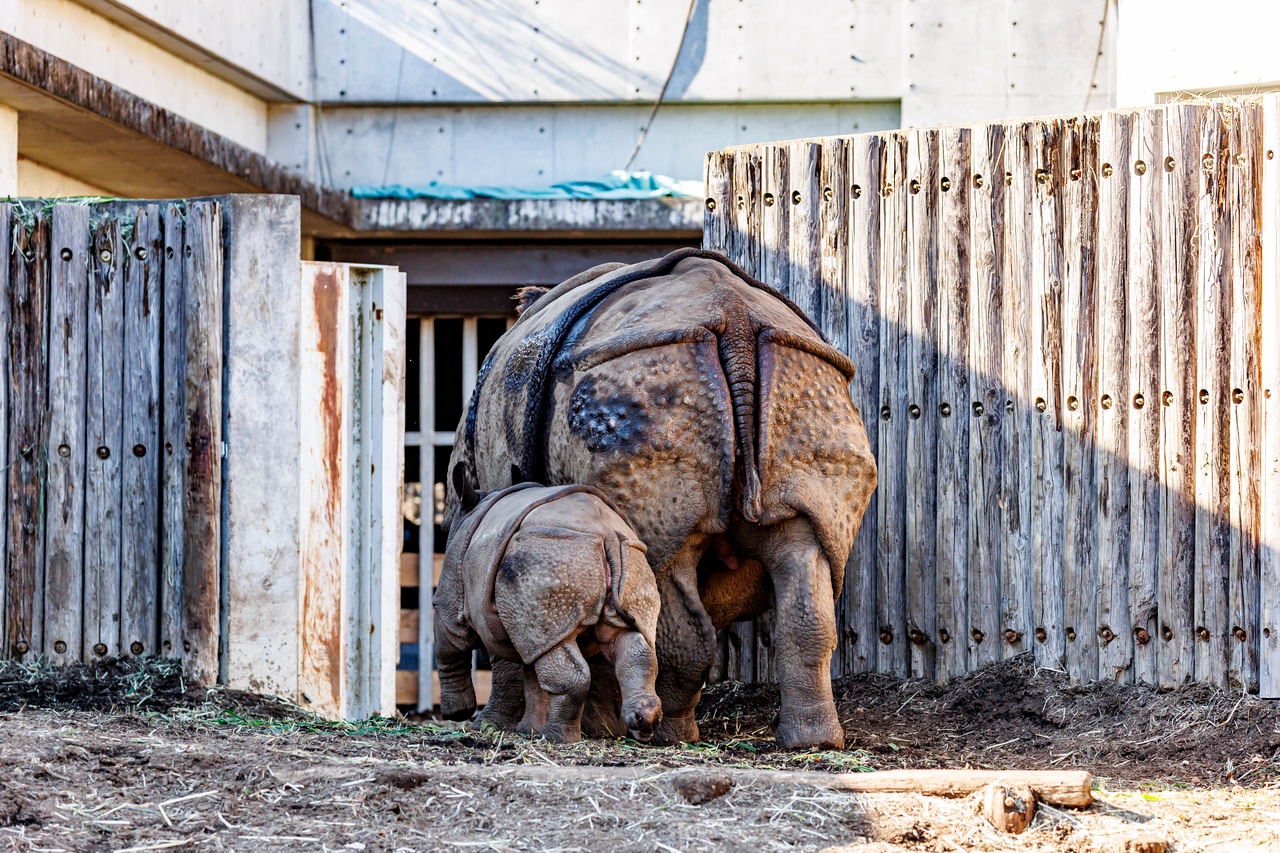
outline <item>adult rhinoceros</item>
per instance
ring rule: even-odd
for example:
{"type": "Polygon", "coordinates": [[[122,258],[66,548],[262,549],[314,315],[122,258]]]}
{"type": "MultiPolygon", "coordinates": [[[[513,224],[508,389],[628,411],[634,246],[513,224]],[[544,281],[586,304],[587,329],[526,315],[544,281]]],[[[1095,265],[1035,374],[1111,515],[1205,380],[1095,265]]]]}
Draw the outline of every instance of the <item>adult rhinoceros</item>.
{"type": "MultiPolygon", "coordinates": [[[[851,546],[877,478],[863,423],[847,392],[854,367],[793,304],[716,253],[685,248],[646,264],[597,266],[540,296],[497,343],[484,363],[449,466],[467,462],[483,491],[507,487],[515,476],[549,484],[590,483],[617,501],[646,545],[662,598],[657,640],[663,720],[657,742],[696,741],[695,707],[715,652],[717,628],[775,607],[774,650],[782,706],[776,740],[784,746],[844,747],[844,732],[835,711],[828,665],[837,640],[834,612],[851,546]]],[[[495,671],[495,697],[519,695],[519,675],[495,671]]],[[[450,490],[446,519],[456,511],[457,496],[450,490]]]]}

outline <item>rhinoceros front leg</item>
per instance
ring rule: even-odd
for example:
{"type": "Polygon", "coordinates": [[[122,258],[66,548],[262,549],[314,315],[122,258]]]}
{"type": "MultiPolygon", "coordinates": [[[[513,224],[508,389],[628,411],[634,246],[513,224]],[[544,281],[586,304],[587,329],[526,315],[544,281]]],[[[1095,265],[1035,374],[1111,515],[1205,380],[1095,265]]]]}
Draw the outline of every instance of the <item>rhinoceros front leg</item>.
{"type": "Polygon", "coordinates": [[[845,748],[845,735],[834,705],[829,663],[837,641],[832,575],[827,560],[807,519],[795,518],[767,528],[742,523],[735,531],[735,538],[744,549],[763,564],[770,575],[775,591],[774,637],[775,671],[781,694],[780,720],[776,733],[777,742],[785,748],[845,748]]]}
{"type": "Polygon", "coordinates": [[[582,711],[590,686],[590,670],[577,645],[576,637],[571,637],[542,655],[533,663],[539,685],[549,694],[546,722],[540,733],[549,740],[564,743],[580,741],[582,711]]]}
{"type": "Polygon", "coordinates": [[[705,540],[697,539],[686,544],[658,574],[658,587],[661,599],[656,638],[658,669],[656,688],[661,701],[663,717],[654,735],[654,744],[665,745],[698,741],[699,735],[695,714],[702,688],[714,659],[717,634],[711,619],[702,605],[697,586],[696,569],[705,546],[705,540]]]}

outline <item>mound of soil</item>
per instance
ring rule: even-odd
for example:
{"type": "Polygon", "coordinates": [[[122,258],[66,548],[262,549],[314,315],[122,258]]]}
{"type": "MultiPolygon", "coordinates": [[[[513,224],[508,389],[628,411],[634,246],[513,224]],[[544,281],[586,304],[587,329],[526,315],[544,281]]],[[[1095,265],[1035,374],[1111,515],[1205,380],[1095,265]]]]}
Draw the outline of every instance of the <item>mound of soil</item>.
{"type": "Polygon", "coordinates": [[[44,661],[22,663],[14,661],[0,662],[0,713],[11,713],[28,708],[107,712],[165,712],[181,708],[197,708],[212,705],[229,711],[273,719],[286,719],[306,715],[304,711],[276,698],[217,688],[206,689],[186,683],[180,661],[157,657],[127,658],[108,657],[88,664],[53,666],[44,661]]]}
{"type": "MultiPolygon", "coordinates": [[[[875,675],[861,675],[838,680],[833,688],[849,749],[866,751],[869,767],[961,767],[1041,769],[1079,767],[1116,782],[1159,781],[1197,785],[1270,783],[1280,779],[1280,702],[1200,684],[1165,692],[1143,685],[1124,685],[1108,682],[1074,686],[1062,672],[1037,668],[1030,654],[1015,657],[947,685],[875,675]]],[[[777,724],[778,692],[774,685],[728,683],[707,688],[698,712],[702,737],[714,741],[766,738],[777,724]]]]}

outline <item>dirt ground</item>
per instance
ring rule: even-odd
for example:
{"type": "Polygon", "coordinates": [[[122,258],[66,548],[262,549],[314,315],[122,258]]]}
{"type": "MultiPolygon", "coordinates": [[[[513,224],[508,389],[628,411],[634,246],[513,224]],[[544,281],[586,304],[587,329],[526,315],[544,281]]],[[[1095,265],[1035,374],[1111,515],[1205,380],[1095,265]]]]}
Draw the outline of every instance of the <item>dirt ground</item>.
{"type": "Polygon", "coordinates": [[[1166,840],[1174,851],[1280,850],[1280,704],[1199,686],[1170,693],[1112,685],[1072,688],[1063,677],[1018,657],[947,687],[875,676],[844,679],[835,688],[851,746],[846,752],[787,753],[772,742],[778,695],[770,686],[727,684],[709,688],[699,709],[704,743],[662,750],[622,741],[557,746],[519,736],[402,719],[342,725],[318,721],[282,701],[231,692],[188,689],[174,664],[113,662],[65,670],[10,664],[0,669],[0,849],[138,851],[188,847],[215,850],[619,850],[1048,851],[1139,851],[1136,840],[1166,840]],[[1086,768],[1095,774],[1095,805],[1082,811],[1042,806],[1026,834],[1003,836],[975,812],[975,801],[908,795],[857,795],[763,777],[761,769],[840,772],[917,767],[1086,768]]]}

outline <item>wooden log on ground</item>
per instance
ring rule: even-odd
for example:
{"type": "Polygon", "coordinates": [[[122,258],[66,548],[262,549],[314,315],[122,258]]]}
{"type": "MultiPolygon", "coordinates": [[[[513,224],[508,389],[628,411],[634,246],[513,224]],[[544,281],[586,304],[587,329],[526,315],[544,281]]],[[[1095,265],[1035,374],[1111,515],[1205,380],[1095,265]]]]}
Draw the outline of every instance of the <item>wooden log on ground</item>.
{"type": "MultiPolygon", "coordinates": [[[[857,793],[909,793],[947,797],[966,797],[995,783],[1010,788],[1026,787],[1038,801],[1055,806],[1085,808],[1092,804],[1090,772],[1081,770],[1043,771],[949,769],[901,770],[854,773],[831,773],[796,771],[717,768],[714,773],[725,776],[736,786],[750,783],[807,786],[857,793]]],[[[651,766],[610,767],[568,766],[460,765],[449,770],[459,776],[480,775],[487,779],[503,776],[519,779],[569,782],[582,781],[610,782],[638,780],[656,781],[682,774],[707,774],[706,768],[694,768],[669,771],[651,766]]]]}

